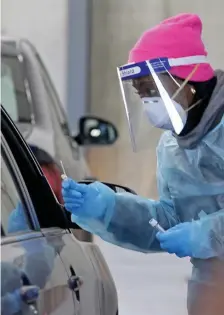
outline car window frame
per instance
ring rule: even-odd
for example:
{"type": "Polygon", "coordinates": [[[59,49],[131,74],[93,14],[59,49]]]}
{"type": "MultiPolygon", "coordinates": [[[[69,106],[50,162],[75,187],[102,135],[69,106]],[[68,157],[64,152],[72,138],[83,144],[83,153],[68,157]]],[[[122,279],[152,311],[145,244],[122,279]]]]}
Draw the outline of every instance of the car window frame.
{"type": "Polygon", "coordinates": [[[16,188],[22,204],[23,205],[24,213],[28,222],[29,230],[26,230],[20,232],[22,233],[17,232],[13,233],[8,233],[4,229],[4,227],[2,227],[5,236],[12,236],[16,234],[27,233],[29,232],[40,231],[40,227],[33,204],[26,186],[17,164],[8,145],[4,136],[1,131],[1,156],[2,156],[10,174],[16,188]]]}
{"type": "MultiPolygon", "coordinates": [[[[24,92],[26,96],[28,106],[27,108],[29,112],[28,114],[29,118],[25,123],[34,124],[35,120],[34,107],[30,89],[29,82],[26,71],[25,63],[24,62],[24,58],[23,54],[17,51],[13,48],[11,47],[7,44],[3,42],[3,50],[1,51],[1,55],[2,57],[11,58],[15,58],[19,63],[21,72],[20,73],[20,74],[23,79],[24,92]]],[[[24,123],[24,122],[19,120],[15,123],[24,123]]],[[[19,108],[18,111],[19,113],[19,108]]]]}
{"type": "Polygon", "coordinates": [[[59,228],[69,230],[69,213],[62,209],[62,205],[59,204],[47,180],[42,171],[40,166],[31,150],[3,106],[1,106],[1,117],[2,133],[8,145],[17,164],[32,201],[41,230],[48,228],[59,228]],[[56,225],[52,225],[49,223],[54,216],[54,221],[56,225]],[[44,198],[39,198],[41,194],[44,198]],[[39,193],[35,193],[37,189],[39,193]],[[55,215],[56,211],[58,215],[55,215]]]}

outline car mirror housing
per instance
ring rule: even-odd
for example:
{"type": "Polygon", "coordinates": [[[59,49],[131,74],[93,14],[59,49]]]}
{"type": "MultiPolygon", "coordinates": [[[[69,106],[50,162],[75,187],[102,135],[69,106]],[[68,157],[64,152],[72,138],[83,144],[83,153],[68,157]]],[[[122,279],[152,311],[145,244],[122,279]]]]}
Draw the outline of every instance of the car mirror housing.
{"type": "Polygon", "coordinates": [[[115,143],[118,137],[118,133],[117,129],[113,124],[106,120],[93,116],[85,116],[80,118],[79,123],[79,134],[73,138],[80,146],[102,146],[111,145],[115,143]]]}

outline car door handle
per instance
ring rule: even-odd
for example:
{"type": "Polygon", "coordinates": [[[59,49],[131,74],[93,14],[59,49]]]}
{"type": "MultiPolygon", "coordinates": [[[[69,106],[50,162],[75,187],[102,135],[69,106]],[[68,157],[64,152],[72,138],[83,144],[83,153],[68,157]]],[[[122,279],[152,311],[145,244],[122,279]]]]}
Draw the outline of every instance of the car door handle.
{"type": "Polygon", "coordinates": [[[76,298],[80,303],[80,291],[79,293],[80,288],[83,283],[82,279],[78,276],[76,275],[75,271],[71,265],[70,268],[71,275],[68,280],[68,286],[70,289],[71,290],[76,294],[76,298]]]}
{"type": "Polygon", "coordinates": [[[38,310],[36,306],[37,301],[38,301],[40,289],[38,286],[34,285],[33,286],[24,272],[23,271],[21,275],[22,287],[20,288],[20,292],[21,300],[27,305],[28,305],[32,314],[38,315],[39,314],[38,310]]]}

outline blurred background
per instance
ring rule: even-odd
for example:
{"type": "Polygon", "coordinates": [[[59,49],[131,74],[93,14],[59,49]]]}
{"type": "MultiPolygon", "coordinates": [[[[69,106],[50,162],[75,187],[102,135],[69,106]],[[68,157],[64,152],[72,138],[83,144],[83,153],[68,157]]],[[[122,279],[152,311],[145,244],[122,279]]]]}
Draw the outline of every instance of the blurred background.
{"type": "MultiPolygon", "coordinates": [[[[203,35],[212,65],[216,68],[223,68],[224,43],[220,35],[224,26],[223,16],[224,2],[220,0],[206,3],[202,0],[179,1],[175,0],[42,0],[35,1],[24,0],[2,0],[2,35],[28,39],[36,48],[40,54],[49,72],[60,98],[69,118],[69,124],[73,134],[77,131],[79,118],[85,114],[92,114],[111,120],[119,131],[119,139],[113,146],[98,148],[88,148],[85,153],[92,174],[98,179],[128,186],[140,194],[152,198],[157,198],[156,179],[156,166],[155,145],[151,138],[152,145],[150,150],[136,154],[132,152],[126,119],[117,78],[116,66],[126,63],[129,51],[142,32],[167,17],[183,12],[190,12],[199,14],[204,24],[203,35]]],[[[145,255],[124,250],[104,243],[96,239],[106,257],[115,279],[119,293],[120,315],[131,314],[149,314],[149,309],[153,310],[152,314],[180,315],[185,314],[186,281],[190,271],[190,263],[165,254],[155,254],[145,255]]]]}
{"type": "Polygon", "coordinates": [[[154,197],[156,193],[155,182],[155,150],[138,154],[133,154],[130,145],[128,130],[117,78],[116,67],[122,64],[126,63],[129,50],[143,31],[165,18],[181,12],[194,12],[200,15],[204,24],[204,40],[209,52],[209,57],[215,68],[222,67],[224,48],[222,40],[217,40],[217,36],[223,27],[222,10],[223,0],[216,0],[205,5],[203,0],[194,1],[158,0],[121,0],[81,0],[42,0],[38,1],[18,0],[2,0],[2,33],[7,35],[27,38],[33,43],[42,57],[54,82],[63,104],[68,112],[71,127],[75,130],[79,115],[88,112],[108,118],[115,123],[119,130],[120,136],[119,140],[114,147],[100,149],[92,149],[89,153],[89,162],[94,173],[97,177],[130,186],[142,194],[154,197]]]}

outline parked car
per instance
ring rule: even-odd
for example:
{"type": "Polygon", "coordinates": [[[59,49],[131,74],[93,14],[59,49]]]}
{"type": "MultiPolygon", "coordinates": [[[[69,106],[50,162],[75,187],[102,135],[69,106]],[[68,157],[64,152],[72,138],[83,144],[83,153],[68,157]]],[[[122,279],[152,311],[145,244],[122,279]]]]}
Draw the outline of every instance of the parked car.
{"type": "MultiPolygon", "coordinates": [[[[1,105],[1,314],[42,314],[67,315],[71,314],[88,315],[118,315],[118,303],[115,285],[107,265],[97,245],[78,241],[71,232],[71,228],[78,228],[71,221],[68,213],[58,202],[30,148],[3,107],[1,105]],[[19,207],[23,214],[28,228],[20,229],[9,227],[9,217],[12,221],[12,212],[19,207]]],[[[14,219],[16,225],[18,222],[18,212],[14,219]]]]}
{"type": "MultiPolygon", "coordinates": [[[[81,180],[87,178],[92,178],[82,148],[83,146],[98,145],[112,145],[117,139],[118,133],[114,125],[107,121],[94,116],[80,117],[78,134],[74,136],[71,135],[66,115],[55,88],[49,75],[42,61],[40,56],[34,47],[29,41],[22,39],[17,40],[8,38],[2,38],[1,43],[1,102],[21,132],[28,144],[36,147],[45,152],[60,166],[60,161],[63,161],[65,169],[67,175],[77,180],[81,180]]],[[[91,239],[87,232],[82,232],[78,236],[83,240],[91,239]]]]}

